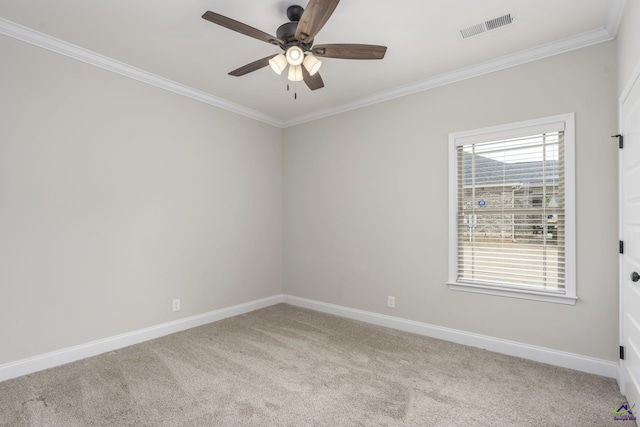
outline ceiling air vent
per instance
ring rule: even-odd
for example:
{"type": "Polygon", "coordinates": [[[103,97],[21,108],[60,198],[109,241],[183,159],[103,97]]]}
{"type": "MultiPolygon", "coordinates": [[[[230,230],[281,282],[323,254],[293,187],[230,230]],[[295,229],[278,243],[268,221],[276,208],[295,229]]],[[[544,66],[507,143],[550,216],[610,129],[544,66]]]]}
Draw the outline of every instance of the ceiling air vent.
{"type": "Polygon", "coordinates": [[[514,18],[511,14],[508,14],[489,20],[483,22],[460,30],[460,32],[463,38],[467,38],[482,33],[499,28],[512,23],[514,18]]]}

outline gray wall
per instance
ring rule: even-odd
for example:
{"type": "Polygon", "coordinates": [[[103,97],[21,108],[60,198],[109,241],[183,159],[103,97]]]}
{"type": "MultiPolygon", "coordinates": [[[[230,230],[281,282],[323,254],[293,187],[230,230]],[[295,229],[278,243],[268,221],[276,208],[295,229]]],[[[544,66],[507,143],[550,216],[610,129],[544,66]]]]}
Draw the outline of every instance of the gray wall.
{"type": "Polygon", "coordinates": [[[282,130],[173,94],[0,35],[0,215],[0,283],[2,306],[0,314],[0,364],[281,293],[282,281],[282,130]],[[172,298],[181,298],[182,310],[174,313],[171,309],[172,298]]]}
{"type": "Polygon", "coordinates": [[[617,99],[640,57],[640,5],[629,1],[617,42],[600,45],[295,127],[283,131],[1,36],[0,95],[0,288],[2,292],[0,364],[280,293],[288,294],[610,360],[617,358],[617,150],[609,137],[617,128],[617,99]],[[573,111],[577,114],[578,304],[569,306],[456,292],[447,289],[447,133],[573,111]],[[182,311],[171,313],[171,299],[182,298],[182,311]],[[386,295],[396,296],[397,309],[386,309],[386,295]]]}
{"type": "Polygon", "coordinates": [[[535,62],[287,129],[284,133],[284,249],[284,292],[296,296],[584,355],[607,360],[616,360],[618,343],[617,167],[618,149],[609,136],[617,130],[616,45],[613,41],[535,62]],[[447,232],[447,137],[449,133],[570,112],[576,112],[577,190],[577,305],[571,306],[452,291],[446,286],[448,241],[447,232]],[[396,309],[386,308],[387,295],[396,296],[396,309]]]}

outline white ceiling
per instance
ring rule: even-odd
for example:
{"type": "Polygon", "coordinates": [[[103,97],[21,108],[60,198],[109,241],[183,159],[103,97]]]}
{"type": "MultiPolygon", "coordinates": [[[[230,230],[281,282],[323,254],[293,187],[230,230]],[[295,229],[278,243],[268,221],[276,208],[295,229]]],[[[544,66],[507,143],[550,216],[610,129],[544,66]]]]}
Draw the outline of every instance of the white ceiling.
{"type": "Polygon", "coordinates": [[[125,74],[142,75],[171,89],[276,125],[284,126],[387,99],[545,56],[613,39],[625,0],[410,0],[400,1],[364,0],[343,0],[315,39],[316,44],[341,43],[362,43],[388,46],[386,57],[379,61],[324,59],[321,74],[326,87],[312,92],[301,82],[297,84],[297,101],[287,89],[286,77],[277,75],[267,67],[241,77],[228,76],[228,72],[267,55],[279,53],[279,48],[221,27],[201,18],[204,11],[211,10],[274,35],[278,27],[287,21],[286,8],[294,3],[306,7],[307,1],[283,0],[193,0],[189,1],[127,0],[92,1],[82,0],[1,0],[0,5],[0,33],[48,46],[82,59],[94,52],[105,56],[92,61],[106,68],[131,68],[125,74]],[[460,29],[506,14],[516,17],[513,24],[466,39],[460,36],[460,29]]]}

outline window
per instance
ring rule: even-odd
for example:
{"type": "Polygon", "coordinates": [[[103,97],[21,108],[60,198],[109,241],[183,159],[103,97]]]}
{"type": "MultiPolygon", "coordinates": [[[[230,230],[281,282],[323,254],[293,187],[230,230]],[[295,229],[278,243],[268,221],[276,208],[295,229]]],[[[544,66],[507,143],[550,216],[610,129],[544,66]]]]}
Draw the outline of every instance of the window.
{"type": "Polygon", "coordinates": [[[448,285],[450,289],[570,304],[575,304],[576,297],[575,276],[575,246],[574,113],[506,125],[450,134],[449,139],[450,244],[448,285]]]}

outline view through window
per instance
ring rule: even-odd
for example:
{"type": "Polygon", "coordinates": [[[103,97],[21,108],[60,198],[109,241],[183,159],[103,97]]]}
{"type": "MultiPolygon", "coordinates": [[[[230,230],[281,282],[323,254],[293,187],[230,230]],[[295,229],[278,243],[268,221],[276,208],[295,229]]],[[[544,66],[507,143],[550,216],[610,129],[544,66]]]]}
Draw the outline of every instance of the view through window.
{"type": "Polygon", "coordinates": [[[568,296],[575,295],[571,280],[567,280],[568,268],[568,238],[566,149],[565,134],[565,121],[533,126],[518,127],[502,132],[454,137],[451,142],[455,173],[455,197],[453,227],[455,231],[455,260],[452,260],[455,277],[450,278],[450,283],[568,296]]]}

